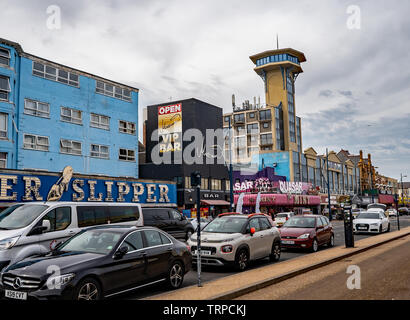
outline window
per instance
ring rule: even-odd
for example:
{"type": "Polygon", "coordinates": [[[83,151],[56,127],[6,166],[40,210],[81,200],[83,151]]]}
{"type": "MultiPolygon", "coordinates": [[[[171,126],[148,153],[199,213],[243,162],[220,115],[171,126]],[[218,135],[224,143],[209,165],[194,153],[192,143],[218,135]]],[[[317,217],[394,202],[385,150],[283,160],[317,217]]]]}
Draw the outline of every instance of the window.
{"type": "Polygon", "coordinates": [[[247,133],[249,134],[258,133],[258,124],[256,123],[252,124],[248,124],[247,127],[247,133]]]}
{"type": "Polygon", "coordinates": [[[4,113],[0,113],[0,139],[7,139],[7,130],[8,114],[4,113]]]}
{"type": "Polygon", "coordinates": [[[189,177],[185,177],[185,188],[191,189],[192,188],[191,183],[191,178],[189,177]]]}
{"type": "Polygon", "coordinates": [[[244,113],[240,113],[242,114],[235,114],[234,117],[234,122],[236,123],[241,122],[245,122],[245,120],[244,113]]]}
{"type": "Polygon", "coordinates": [[[119,160],[130,161],[135,161],[135,151],[130,149],[126,149],[120,148],[119,151],[119,160]]]}
{"type": "Polygon", "coordinates": [[[39,62],[33,62],[33,75],[41,77],[50,80],[66,84],[75,87],[79,87],[79,77],[78,75],[55,67],[49,66],[39,62]]]}
{"type": "Polygon", "coordinates": [[[249,232],[251,228],[255,228],[255,232],[257,232],[261,230],[259,222],[259,219],[255,218],[254,218],[249,221],[249,226],[248,224],[249,232]]]}
{"type": "Polygon", "coordinates": [[[173,219],[178,220],[182,220],[182,217],[181,213],[175,210],[171,210],[172,215],[173,219]]]}
{"type": "Polygon", "coordinates": [[[24,112],[26,114],[40,117],[49,118],[50,116],[50,107],[48,103],[45,103],[33,100],[27,99],[25,99],[24,112]]]}
{"type": "Polygon", "coordinates": [[[91,144],[90,156],[93,157],[105,159],[109,159],[109,150],[108,146],[101,145],[95,144],[91,144]]]}
{"type": "Polygon", "coordinates": [[[135,123],[131,122],[125,121],[120,120],[119,123],[119,130],[120,132],[130,134],[135,135],[136,131],[136,127],[135,123]]]}
{"type": "Polygon", "coordinates": [[[254,117],[255,119],[255,114],[256,113],[253,112],[249,113],[249,118],[253,119],[254,117]]]}
{"type": "Polygon", "coordinates": [[[201,189],[209,189],[208,180],[208,178],[201,178],[201,189]]]}
{"type": "Polygon", "coordinates": [[[110,130],[109,123],[110,118],[107,116],[97,114],[93,114],[93,112],[91,115],[90,126],[96,128],[104,129],[106,130],[110,130]]]}
{"type": "Polygon", "coordinates": [[[271,120],[271,111],[270,109],[268,110],[263,110],[259,111],[259,113],[260,121],[269,120],[271,120]]]}
{"type": "Polygon", "coordinates": [[[262,231],[263,230],[271,229],[272,227],[268,220],[266,219],[268,218],[262,217],[264,218],[259,218],[260,223],[262,231]]]}
{"type": "Polygon", "coordinates": [[[33,150],[44,151],[48,151],[49,149],[49,138],[47,137],[34,135],[28,134],[24,134],[24,139],[23,148],[33,150]]]}
{"type": "Polygon", "coordinates": [[[42,221],[47,220],[50,222],[50,230],[47,232],[51,232],[63,230],[67,228],[71,223],[71,208],[69,207],[60,207],[62,208],[57,208],[49,212],[42,220],[42,221]]]}
{"type": "Polygon", "coordinates": [[[263,122],[263,128],[267,129],[268,128],[270,127],[270,123],[269,122],[265,122],[264,124],[263,122]]]}
{"type": "Polygon", "coordinates": [[[61,121],[69,122],[71,123],[78,124],[82,124],[82,111],[65,107],[61,107],[61,121]]]}
{"type": "Polygon", "coordinates": [[[9,92],[11,92],[9,78],[4,76],[0,76],[0,100],[3,100],[8,101],[9,99],[9,92]]]}
{"type": "Polygon", "coordinates": [[[9,66],[10,64],[10,54],[9,50],[8,50],[4,48],[0,48],[0,64],[3,65],[9,66]]]}
{"type": "Polygon", "coordinates": [[[101,206],[78,206],[77,209],[78,225],[80,228],[83,227],[102,224],[107,224],[109,220],[108,217],[108,212],[104,209],[107,207],[101,206]]]}
{"type": "Polygon", "coordinates": [[[130,102],[132,101],[131,95],[131,91],[127,89],[116,86],[110,85],[112,84],[105,83],[101,81],[97,81],[96,84],[96,92],[104,95],[113,97],[130,102]]]}
{"type": "Polygon", "coordinates": [[[211,179],[211,190],[222,190],[222,185],[221,180],[217,179],[211,179]]]}
{"type": "Polygon", "coordinates": [[[225,191],[230,191],[230,180],[225,180],[225,191]]]}
{"type": "Polygon", "coordinates": [[[230,116],[225,116],[224,119],[225,122],[229,122],[230,116]]]}
{"type": "Polygon", "coordinates": [[[60,141],[60,153],[62,153],[74,155],[81,155],[82,153],[82,143],[77,141],[62,139],[60,141]]]}
{"type": "Polygon", "coordinates": [[[122,245],[127,246],[128,248],[128,253],[130,252],[144,248],[143,243],[142,236],[142,232],[138,231],[140,232],[134,232],[129,235],[124,241],[122,245]]]}
{"type": "Polygon", "coordinates": [[[6,168],[7,166],[7,153],[1,152],[0,153],[0,168],[6,168]]]}
{"type": "Polygon", "coordinates": [[[134,206],[109,206],[106,208],[110,223],[116,223],[133,221],[137,221],[139,218],[139,211],[138,207],[134,206]]]}
{"type": "Polygon", "coordinates": [[[146,238],[148,247],[152,247],[161,245],[163,244],[162,241],[161,236],[159,232],[154,230],[146,230],[144,231],[146,238]]]}
{"type": "Polygon", "coordinates": [[[262,134],[260,137],[260,144],[263,145],[267,145],[272,144],[272,134],[262,134]]]}

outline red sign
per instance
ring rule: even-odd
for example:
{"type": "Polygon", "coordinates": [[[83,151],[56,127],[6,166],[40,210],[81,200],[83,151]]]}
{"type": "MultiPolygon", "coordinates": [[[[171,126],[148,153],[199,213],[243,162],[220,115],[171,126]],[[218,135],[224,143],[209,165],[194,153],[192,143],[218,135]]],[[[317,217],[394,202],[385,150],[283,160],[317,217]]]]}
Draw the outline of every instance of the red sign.
{"type": "Polygon", "coordinates": [[[165,106],[162,106],[158,107],[158,113],[159,115],[170,114],[174,113],[181,112],[181,103],[179,103],[177,104],[165,106]]]}

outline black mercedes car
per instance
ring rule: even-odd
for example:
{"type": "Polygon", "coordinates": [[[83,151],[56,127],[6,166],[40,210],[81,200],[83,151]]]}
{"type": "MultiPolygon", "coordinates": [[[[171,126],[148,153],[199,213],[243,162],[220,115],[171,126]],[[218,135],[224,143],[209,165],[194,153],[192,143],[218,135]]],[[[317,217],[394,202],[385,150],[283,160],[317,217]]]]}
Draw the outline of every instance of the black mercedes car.
{"type": "Polygon", "coordinates": [[[48,254],[29,258],[8,267],[0,276],[0,286],[6,298],[23,300],[32,299],[50,299],[97,300],[110,297],[152,284],[164,282],[172,289],[179,288],[182,284],[184,276],[191,268],[192,256],[187,246],[166,233],[154,227],[116,226],[102,226],[84,230],[61,244],[48,254]]]}

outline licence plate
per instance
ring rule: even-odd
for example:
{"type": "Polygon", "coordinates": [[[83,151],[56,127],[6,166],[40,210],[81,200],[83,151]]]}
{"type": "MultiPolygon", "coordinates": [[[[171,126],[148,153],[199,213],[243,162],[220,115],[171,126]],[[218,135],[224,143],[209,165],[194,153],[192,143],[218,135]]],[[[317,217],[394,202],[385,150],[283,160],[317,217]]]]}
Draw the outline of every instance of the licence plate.
{"type": "Polygon", "coordinates": [[[294,241],[286,240],[284,240],[280,241],[284,244],[294,244],[295,242],[294,241]]]}
{"type": "Polygon", "coordinates": [[[358,227],[359,230],[367,230],[367,228],[365,227],[358,227]]]}
{"type": "Polygon", "coordinates": [[[27,293],[25,292],[21,292],[9,290],[5,290],[5,297],[8,298],[22,300],[27,300],[27,293]]]}
{"type": "MultiPolygon", "coordinates": [[[[211,255],[211,251],[203,250],[201,250],[201,255],[211,255]]],[[[194,251],[193,254],[193,255],[197,255],[198,253],[198,251],[194,251]]]]}

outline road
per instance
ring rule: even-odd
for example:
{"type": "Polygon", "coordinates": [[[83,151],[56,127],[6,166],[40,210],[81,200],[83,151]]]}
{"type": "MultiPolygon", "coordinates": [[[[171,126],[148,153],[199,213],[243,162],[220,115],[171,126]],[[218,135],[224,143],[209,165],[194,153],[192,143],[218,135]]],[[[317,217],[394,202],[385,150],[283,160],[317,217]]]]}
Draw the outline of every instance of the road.
{"type": "MultiPolygon", "coordinates": [[[[224,268],[208,267],[202,270],[201,277],[202,282],[210,281],[219,278],[228,276],[235,273],[235,270],[224,268]]],[[[163,286],[159,285],[155,285],[150,287],[144,288],[127,295],[120,296],[115,299],[141,299],[162,293],[164,290],[163,286]]],[[[332,223],[335,234],[335,246],[344,246],[344,228],[343,221],[333,220],[332,223]]],[[[288,251],[290,250],[282,252],[280,261],[284,261],[296,258],[305,254],[309,254],[308,252],[299,250],[288,251]]],[[[189,286],[197,284],[197,275],[196,271],[191,271],[185,276],[184,280],[183,287],[189,286]]],[[[253,262],[249,267],[251,269],[265,266],[271,263],[268,259],[253,262]]],[[[410,226],[410,216],[402,216],[400,219],[400,226],[404,228],[405,227],[410,226]]],[[[397,230],[397,222],[395,218],[391,220],[391,231],[397,230]]],[[[355,235],[355,241],[374,235],[365,234],[355,235]]],[[[326,247],[318,249],[321,250],[326,250],[326,247]]]]}
{"type": "Polygon", "coordinates": [[[349,258],[303,274],[296,277],[237,298],[239,300],[358,300],[410,300],[410,236],[406,237],[396,240],[349,258]],[[347,273],[348,268],[353,266],[356,271],[347,273]],[[355,289],[351,284],[357,285],[355,289]],[[356,279],[352,280],[353,275],[356,279]]]}

